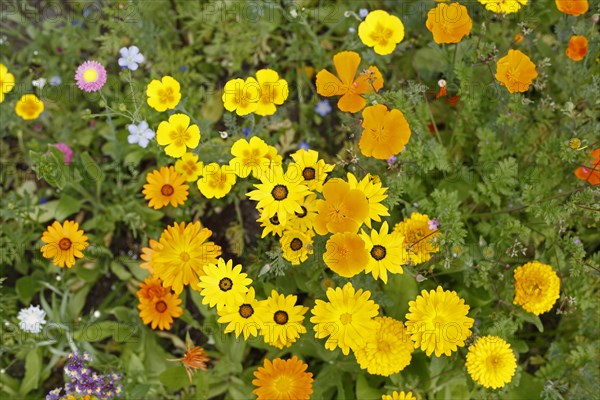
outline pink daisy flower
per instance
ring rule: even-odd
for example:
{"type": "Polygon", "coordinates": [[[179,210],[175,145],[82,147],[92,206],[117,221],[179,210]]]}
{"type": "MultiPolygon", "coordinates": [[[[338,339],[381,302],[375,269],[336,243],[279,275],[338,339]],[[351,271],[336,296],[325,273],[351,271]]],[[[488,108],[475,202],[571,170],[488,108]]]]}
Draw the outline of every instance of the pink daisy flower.
{"type": "Polygon", "coordinates": [[[64,154],[64,164],[69,165],[71,161],[73,156],[73,152],[72,150],[67,144],[63,143],[57,143],[52,146],[56,147],[59,150],[64,154]]]}
{"type": "Polygon", "coordinates": [[[75,75],[75,79],[79,88],[84,91],[89,92],[95,92],[100,90],[106,82],[107,77],[106,70],[103,65],[95,61],[86,61],[77,68],[75,75]]]}

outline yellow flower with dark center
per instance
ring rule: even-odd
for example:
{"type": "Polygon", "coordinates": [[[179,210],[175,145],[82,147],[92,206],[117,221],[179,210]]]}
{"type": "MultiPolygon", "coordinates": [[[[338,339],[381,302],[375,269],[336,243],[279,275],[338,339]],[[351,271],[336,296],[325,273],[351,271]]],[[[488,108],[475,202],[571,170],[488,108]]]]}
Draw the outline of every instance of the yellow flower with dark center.
{"type": "Polygon", "coordinates": [[[48,259],[53,258],[52,263],[57,266],[70,268],[75,265],[75,258],[83,258],[84,254],[82,252],[89,244],[83,230],[79,230],[79,223],[67,220],[61,225],[57,220],[52,223],[42,235],[41,240],[46,244],[40,248],[43,256],[48,259]]]}
{"type": "Polygon", "coordinates": [[[269,233],[278,236],[282,236],[283,232],[286,226],[281,223],[277,214],[277,213],[270,217],[261,210],[260,212],[260,216],[257,220],[257,222],[260,222],[263,229],[263,234],[262,232],[261,238],[266,237],[269,233]]]}
{"type": "Polygon", "coordinates": [[[499,14],[506,14],[515,13],[519,11],[522,6],[527,5],[528,0],[478,0],[481,4],[485,5],[487,10],[499,14]]]}
{"type": "Polygon", "coordinates": [[[497,61],[497,69],[495,77],[500,83],[508,89],[510,93],[521,92],[526,92],[533,81],[538,75],[536,70],[536,66],[527,55],[518,50],[514,50],[510,49],[508,54],[497,61]]]}
{"type": "Polygon", "coordinates": [[[181,99],[180,84],[172,76],[165,76],[158,80],[151,81],[146,90],[147,100],[148,105],[157,111],[162,112],[166,110],[175,108],[181,99]]]}
{"type": "Polygon", "coordinates": [[[216,163],[211,163],[204,166],[202,170],[202,177],[197,182],[198,190],[207,198],[221,198],[227,195],[235,184],[237,179],[233,169],[230,165],[220,165],[216,163]]]}
{"type": "Polygon", "coordinates": [[[439,251],[439,246],[437,242],[439,235],[438,229],[432,229],[430,223],[431,221],[427,215],[413,212],[410,217],[405,218],[403,221],[395,225],[394,231],[404,237],[404,251],[402,257],[402,263],[412,262],[414,265],[426,262],[431,259],[432,254],[439,251]]]}
{"type": "Polygon", "coordinates": [[[474,344],[470,346],[466,358],[466,364],[467,370],[472,379],[485,387],[495,389],[501,388],[511,381],[515,373],[517,366],[517,360],[510,346],[506,341],[499,337],[493,336],[485,336],[478,339],[474,344]]]}
{"type": "Polygon", "coordinates": [[[268,157],[270,152],[269,147],[261,138],[254,136],[248,141],[243,138],[237,140],[231,147],[231,153],[234,157],[229,163],[236,175],[242,178],[248,177],[251,173],[254,177],[259,179],[264,175],[262,171],[270,165],[271,161],[268,157]]]}
{"type": "Polygon", "coordinates": [[[309,254],[313,254],[312,242],[312,236],[309,231],[303,231],[295,229],[290,230],[285,230],[280,240],[283,258],[289,261],[294,265],[298,265],[307,260],[309,254]]]}
{"type": "Polygon", "coordinates": [[[315,219],[314,228],[317,234],[322,235],[329,233],[347,232],[356,233],[369,214],[369,203],[364,193],[359,189],[351,189],[350,184],[338,178],[331,178],[323,187],[324,200],[317,200],[317,208],[318,214],[315,219]]]}
{"type": "Polygon", "coordinates": [[[13,74],[9,73],[7,68],[4,64],[0,64],[0,103],[4,102],[5,93],[11,92],[15,85],[15,79],[13,74]]]}
{"type": "Polygon", "coordinates": [[[416,400],[416,397],[413,396],[412,392],[407,392],[401,391],[399,392],[395,391],[390,395],[382,395],[381,400],[416,400]]]}
{"type": "Polygon", "coordinates": [[[184,203],[187,199],[189,186],[184,183],[184,178],[176,172],[173,166],[161,167],[160,170],[155,170],[147,174],[146,179],[147,181],[142,192],[145,196],[145,200],[149,200],[149,206],[155,209],[159,209],[169,204],[175,207],[184,203]]]}
{"type": "Polygon", "coordinates": [[[295,355],[292,359],[284,360],[276,357],[272,362],[267,359],[264,360],[264,366],[259,368],[254,373],[255,379],[251,383],[258,387],[252,391],[257,396],[257,400],[308,400],[313,392],[312,387],[313,380],[312,373],[306,371],[308,365],[298,359],[295,355]]]}
{"type": "Polygon", "coordinates": [[[358,35],[362,42],[367,46],[374,48],[375,53],[382,55],[387,55],[393,52],[397,44],[401,42],[404,37],[404,26],[401,20],[397,17],[382,10],[376,10],[368,13],[364,21],[361,22],[358,28],[358,35]]]}
{"type": "Polygon", "coordinates": [[[217,311],[219,316],[218,323],[226,324],[225,333],[235,332],[236,338],[243,332],[244,340],[251,336],[257,337],[262,328],[262,322],[258,313],[259,309],[259,302],[255,297],[255,290],[251,286],[244,295],[242,300],[238,303],[226,305],[221,309],[217,311]]]}
{"type": "Polygon", "coordinates": [[[369,252],[368,262],[365,269],[365,273],[371,273],[375,279],[381,278],[384,283],[388,281],[387,273],[403,273],[402,265],[402,258],[404,254],[403,237],[395,232],[389,233],[389,227],[386,220],[382,225],[379,232],[373,229],[371,230],[370,235],[361,230],[360,238],[364,241],[366,250],[369,252]]]}
{"type": "Polygon", "coordinates": [[[467,316],[470,307],[464,303],[463,299],[459,298],[455,291],[445,291],[439,285],[436,290],[427,291],[423,290],[415,300],[409,302],[409,311],[406,315],[406,327],[416,348],[421,348],[429,357],[433,352],[438,357],[443,354],[449,356],[460,347],[464,346],[466,340],[471,334],[471,328],[475,320],[467,316]]]}
{"type": "Polygon", "coordinates": [[[358,234],[347,232],[333,234],[328,240],[326,244],[326,251],[323,256],[323,260],[328,267],[342,277],[350,278],[364,271],[369,261],[369,255],[364,242],[358,234]]]}
{"type": "Polygon", "coordinates": [[[321,192],[324,183],[327,178],[328,173],[334,169],[334,165],[325,163],[325,161],[318,158],[319,156],[318,151],[301,149],[290,155],[294,161],[288,167],[288,171],[295,171],[296,174],[302,177],[306,186],[312,191],[321,192]]]}
{"type": "Polygon", "coordinates": [[[315,338],[328,338],[324,347],[332,351],[339,347],[345,356],[349,354],[350,349],[355,350],[365,346],[368,335],[376,330],[378,324],[373,318],[377,316],[379,311],[379,306],[370,298],[371,292],[360,289],[357,292],[349,281],[343,288],[329,288],[326,293],[328,302],[319,299],[315,300],[315,305],[311,311],[314,316],[309,319],[314,324],[315,338]]]}
{"type": "Polygon", "coordinates": [[[362,192],[368,201],[369,209],[369,214],[364,219],[363,221],[370,229],[372,221],[380,222],[382,216],[388,216],[390,215],[387,207],[381,203],[384,200],[389,196],[385,193],[388,187],[384,187],[378,176],[369,173],[359,182],[357,178],[351,173],[347,173],[348,182],[350,189],[356,189],[362,192]]]}
{"type": "Polygon", "coordinates": [[[250,77],[245,80],[239,78],[230,80],[225,84],[222,99],[225,109],[231,112],[235,111],[240,116],[249,114],[256,111],[258,107],[258,103],[261,98],[260,93],[261,92],[259,84],[254,77],[250,77]]]}
{"type": "Polygon", "coordinates": [[[203,169],[204,165],[201,161],[198,161],[198,156],[192,153],[186,152],[180,159],[176,161],[175,166],[175,171],[184,177],[187,182],[192,182],[196,181],[201,174],[203,169]]]}
{"type": "Polygon", "coordinates": [[[266,116],[274,114],[276,111],[276,105],[282,105],[287,98],[289,93],[287,81],[283,79],[281,79],[276,71],[269,69],[262,69],[256,72],[256,78],[260,87],[260,97],[255,112],[257,115],[266,116]]]}
{"type": "Polygon", "coordinates": [[[39,117],[39,116],[44,110],[44,104],[36,95],[32,94],[24,94],[18,101],[15,106],[15,111],[18,116],[25,120],[33,120],[39,117]]]}
{"type": "Polygon", "coordinates": [[[396,109],[388,110],[385,105],[380,104],[367,107],[363,110],[363,121],[362,125],[363,129],[359,143],[359,147],[363,155],[382,160],[387,160],[392,156],[398,154],[403,151],[410,138],[411,133],[410,128],[406,119],[401,111],[396,109]]]}
{"type": "Polygon", "coordinates": [[[161,122],[157,130],[157,139],[158,145],[165,146],[165,153],[170,156],[176,158],[182,157],[188,149],[194,149],[198,146],[200,138],[200,131],[197,125],[194,124],[190,125],[190,118],[184,114],[174,114],[169,117],[168,121],[161,122]]]}
{"type": "Polygon", "coordinates": [[[200,294],[203,298],[202,304],[208,304],[211,308],[216,306],[219,311],[226,305],[235,307],[243,302],[245,294],[248,292],[248,286],[252,283],[252,279],[248,278],[246,273],[241,272],[243,266],[239,264],[234,266],[232,260],[226,261],[219,257],[217,264],[209,264],[204,266],[204,275],[200,276],[200,281],[197,286],[201,289],[200,294]]]}
{"type": "Polygon", "coordinates": [[[140,311],[139,315],[145,324],[151,324],[152,329],[169,330],[174,318],[176,318],[182,315],[183,311],[180,306],[182,300],[175,294],[169,292],[160,297],[155,297],[150,300],[144,300],[140,299],[140,304],[137,306],[140,311]]]}
{"type": "Polygon", "coordinates": [[[162,247],[158,241],[151,239],[149,241],[149,247],[142,247],[142,253],[139,257],[145,262],[140,264],[140,268],[147,270],[151,274],[153,273],[153,269],[151,264],[152,256],[155,250],[162,247]]]}
{"type": "Polygon", "coordinates": [[[303,198],[305,199],[300,204],[303,212],[296,212],[292,214],[289,214],[286,228],[299,230],[302,231],[309,231],[314,234],[313,228],[317,213],[317,201],[316,194],[312,193],[303,198]]]}
{"type": "Polygon", "coordinates": [[[299,337],[301,333],[306,333],[306,329],[303,324],[304,319],[304,315],[308,310],[308,308],[300,305],[296,305],[297,296],[293,295],[286,296],[273,290],[268,298],[260,302],[259,313],[262,323],[262,334],[265,342],[280,349],[291,346],[299,337]]]}
{"type": "Polygon", "coordinates": [[[514,273],[515,285],[515,297],[513,303],[521,306],[527,311],[537,315],[550,311],[557,300],[560,296],[560,280],[556,273],[551,266],[536,261],[532,261],[515,269],[514,273]]]}

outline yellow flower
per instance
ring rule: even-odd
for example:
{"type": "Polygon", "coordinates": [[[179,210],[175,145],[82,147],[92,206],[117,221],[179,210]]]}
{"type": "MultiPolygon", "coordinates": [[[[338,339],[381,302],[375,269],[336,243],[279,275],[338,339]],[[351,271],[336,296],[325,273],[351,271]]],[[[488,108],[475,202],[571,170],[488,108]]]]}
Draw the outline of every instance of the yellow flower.
{"type": "Polygon", "coordinates": [[[466,7],[458,3],[445,4],[440,2],[437,6],[429,11],[426,26],[429,31],[432,32],[434,41],[439,44],[452,43],[459,43],[463,37],[470,33],[472,26],[472,21],[469,15],[466,7]]]}
{"type": "Polygon", "coordinates": [[[364,270],[369,260],[369,254],[365,247],[365,243],[358,234],[349,232],[343,233],[336,233],[331,236],[326,243],[326,251],[323,256],[323,260],[328,267],[339,275],[343,277],[349,278],[356,275],[364,270]]]}
{"type": "Polygon", "coordinates": [[[314,233],[313,228],[317,213],[317,203],[316,194],[313,193],[306,196],[300,204],[303,211],[299,213],[297,212],[288,215],[288,221],[285,228],[296,229],[302,231],[311,231],[311,235],[314,233]]]}
{"type": "Polygon", "coordinates": [[[480,3],[486,6],[486,9],[493,12],[498,14],[502,13],[506,14],[518,12],[522,6],[527,4],[529,0],[479,0],[480,3]]]}
{"type": "Polygon", "coordinates": [[[198,286],[201,290],[200,293],[203,298],[202,304],[207,304],[211,307],[216,306],[218,311],[226,305],[233,306],[240,304],[244,301],[244,296],[248,290],[248,285],[252,284],[252,279],[248,278],[246,273],[242,273],[242,265],[238,264],[234,268],[232,260],[226,261],[219,257],[217,264],[209,264],[204,266],[204,275],[200,277],[200,281],[198,286]]]}
{"type": "Polygon", "coordinates": [[[287,81],[280,79],[278,74],[276,71],[269,69],[262,69],[256,72],[256,78],[260,87],[260,98],[255,112],[257,115],[266,116],[274,114],[276,111],[276,105],[281,105],[287,99],[289,91],[287,81]]]}
{"type": "Polygon", "coordinates": [[[383,186],[381,181],[378,176],[374,176],[369,173],[359,182],[355,176],[351,173],[347,173],[348,182],[350,189],[356,189],[362,192],[368,201],[369,209],[369,214],[364,219],[363,221],[370,229],[372,221],[380,222],[382,216],[388,216],[390,215],[387,207],[380,203],[389,196],[385,193],[388,188],[383,186]]]}
{"type": "Polygon", "coordinates": [[[364,44],[369,47],[373,47],[375,52],[380,55],[387,55],[392,53],[396,47],[396,45],[402,41],[404,37],[404,26],[401,20],[397,17],[382,10],[376,10],[368,13],[364,21],[361,22],[358,28],[358,33],[359,37],[364,44]]]}
{"type": "Polygon", "coordinates": [[[267,359],[264,360],[264,367],[260,367],[254,373],[255,379],[251,383],[258,387],[252,391],[257,396],[257,400],[308,400],[313,392],[312,387],[313,380],[312,373],[306,371],[308,365],[298,359],[295,355],[292,359],[284,360],[276,357],[272,362],[267,359]]]}
{"type": "Polygon", "coordinates": [[[238,139],[231,147],[231,154],[235,157],[228,162],[233,168],[236,175],[242,178],[248,177],[251,173],[256,178],[260,179],[263,174],[262,170],[271,164],[271,160],[268,159],[269,147],[262,139],[254,135],[249,141],[243,138],[238,139]]]}
{"type": "Polygon", "coordinates": [[[140,268],[147,270],[151,274],[153,273],[153,269],[151,263],[152,257],[155,250],[161,248],[160,244],[157,240],[149,239],[149,247],[142,247],[142,253],[139,257],[145,262],[140,264],[140,268]]]}
{"type": "Polygon", "coordinates": [[[324,347],[332,351],[339,347],[345,355],[349,354],[350,349],[355,350],[365,346],[367,335],[377,329],[377,323],[373,318],[378,315],[379,307],[374,301],[370,299],[371,292],[360,289],[357,292],[349,281],[343,288],[329,288],[326,293],[328,302],[319,299],[315,300],[315,305],[311,311],[314,316],[309,319],[314,324],[315,338],[323,338],[329,336],[324,347]]]}
{"type": "Polygon", "coordinates": [[[313,254],[312,241],[312,236],[309,232],[293,229],[291,230],[285,230],[280,240],[283,256],[283,258],[289,261],[294,265],[298,265],[307,260],[309,254],[313,254]]]}
{"type": "Polygon", "coordinates": [[[277,213],[270,217],[265,213],[261,209],[260,216],[257,220],[257,222],[260,222],[263,229],[263,234],[262,232],[261,238],[265,237],[272,232],[273,235],[282,236],[285,226],[281,224],[277,213]]]}
{"type": "Polygon", "coordinates": [[[394,231],[404,237],[404,253],[402,259],[402,263],[412,262],[414,265],[426,262],[430,259],[432,254],[439,251],[439,246],[436,241],[439,235],[439,231],[431,229],[430,224],[430,220],[427,215],[413,212],[410,217],[405,218],[403,221],[395,225],[394,231]]]}
{"type": "Polygon", "coordinates": [[[495,389],[501,388],[511,381],[517,367],[517,360],[510,346],[506,341],[499,337],[493,336],[485,336],[478,339],[476,343],[470,346],[466,358],[466,364],[467,370],[472,379],[485,387],[495,389]]]}
{"type": "Polygon", "coordinates": [[[306,333],[306,329],[303,324],[304,319],[304,315],[308,310],[308,308],[300,305],[296,305],[297,296],[293,295],[286,296],[278,293],[274,290],[272,290],[271,296],[261,302],[259,312],[262,324],[262,334],[265,342],[280,349],[291,346],[299,337],[301,333],[306,333]]]}
{"type": "Polygon", "coordinates": [[[508,89],[510,93],[521,92],[526,92],[533,81],[538,75],[536,71],[536,66],[527,55],[518,50],[514,50],[510,49],[508,54],[497,61],[497,70],[495,77],[500,83],[508,89]]]}
{"type": "Polygon", "coordinates": [[[261,329],[261,321],[257,312],[259,308],[259,301],[255,299],[255,291],[253,287],[250,287],[239,304],[235,304],[225,305],[222,309],[218,310],[219,317],[218,322],[224,324],[228,324],[225,329],[225,333],[235,332],[236,338],[243,333],[245,339],[247,340],[249,336],[257,337],[261,329]]]}
{"type": "Polygon", "coordinates": [[[398,392],[394,391],[391,395],[382,395],[381,400],[416,400],[416,397],[413,396],[412,392],[407,392],[405,393],[404,391],[398,392]]]}
{"type": "Polygon", "coordinates": [[[15,79],[13,74],[9,73],[7,68],[4,64],[0,64],[0,103],[4,102],[5,93],[9,92],[14,88],[15,84],[15,79]]]}
{"type": "Polygon", "coordinates": [[[360,190],[351,188],[349,184],[341,179],[337,178],[331,178],[323,187],[324,200],[317,200],[317,208],[318,214],[314,222],[314,228],[317,234],[322,235],[329,233],[347,232],[356,233],[369,214],[369,203],[364,193],[360,190]]]}
{"type": "Polygon", "coordinates": [[[37,118],[44,110],[44,104],[36,95],[32,94],[24,94],[15,105],[15,111],[18,116],[25,120],[32,120],[37,118]]]}
{"type": "Polygon", "coordinates": [[[537,315],[550,311],[560,295],[560,280],[551,266],[535,261],[533,261],[517,268],[514,273],[515,283],[515,297],[513,303],[520,305],[527,311],[537,315]]]}
{"type": "Polygon", "coordinates": [[[252,77],[250,77],[245,80],[239,78],[230,80],[225,84],[222,99],[225,109],[231,112],[234,111],[240,116],[249,114],[256,111],[258,107],[258,102],[261,97],[260,94],[260,84],[252,77]]]}
{"type": "Polygon", "coordinates": [[[207,198],[221,198],[228,194],[236,182],[236,175],[230,165],[220,165],[216,163],[211,163],[204,166],[202,172],[203,177],[198,180],[197,183],[198,188],[203,195],[207,198]]]}
{"type": "Polygon", "coordinates": [[[389,111],[385,105],[378,104],[378,105],[366,107],[363,111],[363,121],[362,125],[363,129],[359,143],[359,147],[363,155],[382,160],[387,160],[392,156],[400,153],[404,149],[410,138],[411,134],[410,128],[402,112],[396,109],[389,111]]]}
{"type": "Polygon", "coordinates": [[[200,138],[200,131],[197,125],[194,124],[190,125],[190,119],[187,115],[181,114],[174,114],[169,117],[168,122],[164,121],[160,123],[157,131],[157,143],[162,146],[168,145],[165,149],[165,153],[170,156],[176,158],[180,158],[186,153],[187,149],[194,149],[198,146],[200,138]]]}
{"type": "Polygon", "coordinates": [[[203,165],[202,161],[198,161],[198,156],[192,153],[187,152],[180,159],[176,161],[175,166],[175,171],[183,176],[187,182],[195,182],[202,173],[203,165]]]}
{"type": "Polygon", "coordinates": [[[170,203],[174,207],[184,204],[187,199],[189,186],[184,183],[184,178],[176,172],[173,166],[161,167],[160,170],[155,170],[147,174],[146,178],[147,182],[144,186],[143,194],[145,195],[145,199],[149,200],[149,207],[156,209],[162,208],[170,203]]]}
{"type": "Polygon", "coordinates": [[[404,252],[403,237],[395,232],[389,233],[388,223],[384,222],[378,232],[372,228],[370,235],[361,230],[360,236],[365,243],[365,247],[369,254],[368,262],[365,269],[365,273],[371,273],[375,279],[381,278],[384,283],[388,281],[387,272],[394,273],[404,273],[401,265],[404,252]]]}
{"type": "Polygon", "coordinates": [[[75,265],[75,258],[83,258],[84,254],[82,252],[89,244],[83,230],[79,230],[79,223],[67,220],[61,225],[57,220],[52,223],[42,235],[41,239],[45,244],[40,250],[45,258],[53,258],[53,264],[57,266],[70,268],[75,265]]]}
{"type": "Polygon", "coordinates": [[[442,354],[449,356],[460,347],[464,346],[466,340],[471,334],[470,329],[475,321],[467,316],[470,307],[464,303],[463,299],[459,298],[455,291],[445,291],[439,285],[436,290],[427,291],[423,290],[416,300],[409,302],[409,311],[406,315],[406,326],[416,348],[421,348],[429,357],[433,352],[438,357],[442,354]]]}
{"type": "Polygon", "coordinates": [[[154,251],[151,262],[155,275],[161,278],[166,286],[171,286],[177,294],[181,293],[184,285],[190,285],[193,289],[197,289],[199,277],[204,274],[204,265],[215,264],[221,253],[221,247],[207,240],[213,232],[207,228],[202,228],[200,222],[186,224],[186,222],[166,227],[159,240],[162,247],[154,251]]]}
{"type": "Polygon", "coordinates": [[[369,374],[373,374],[387,376],[397,373],[401,371],[410,364],[414,347],[412,342],[406,333],[406,329],[403,323],[392,318],[386,317],[377,317],[373,320],[377,323],[375,330],[371,332],[367,332],[365,345],[354,350],[355,356],[359,365],[362,369],[366,369],[369,374]]]}
{"type": "Polygon", "coordinates": [[[267,166],[270,167],[276,165],[282,165],[283,158],[278,152],[277,148],[273,146],[267,144],[268,152],[265,157],[268,161],[268,162],[267,166]]]}
{"type": "Polygon", "coordinates": [[[156,80],[151,81],[146,90],[147,100],[148,105],[157,111],[162,112],[166,110],[175,108],[181,99],[180,84],[172,76],[163,76],[160,81],[156,80]]]}
{"type": "Polygon", "coordinates": [[[169,292],[160,297],[155,297],[150,300],[146,300],[140,299],[140,304],[137,306],[140,311],[139,315],[145,324],[151,324],[152,329],[169,330],[174,317],[176,318],[182,315],[183,311],[179,305],[181,304],[182,300],[176,295],[170,292],[169,292]]]}
{"type": "Polygon", "coordinates": [[[301,149],[292,154],[291,156],[295,163],[290,163],[287,170],[291,171],[295,170],[298,175],[302,177],[306,186],[312,191],[321,192],[324,183],[329,172],[331,172],[334,168],[334,164],[326,164],[324,160],[318,158],[319,155],[317,151],[301,149]]]}

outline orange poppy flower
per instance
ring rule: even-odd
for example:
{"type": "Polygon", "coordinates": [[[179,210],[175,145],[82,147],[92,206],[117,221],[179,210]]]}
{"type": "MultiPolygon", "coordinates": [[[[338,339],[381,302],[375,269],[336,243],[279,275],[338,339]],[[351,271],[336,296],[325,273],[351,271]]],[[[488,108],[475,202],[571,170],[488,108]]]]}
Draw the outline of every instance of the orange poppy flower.
{"type": "Polygon", "coordinates": [[[508,54],[497,61],[497,69],[495,77],[503,85],[508,89],[510,93],[521,92],[526,92],[534,79],[538,76],[536,69],[536,66],[527,55],[518,50],[509,50],[508,54]]]}
{"type": "Polygon", "coordinates": [[[587,12],[589,8],[588,0],[555,0],[556,5],[559,11],[569,15],[578,16],[583,14],[587,12]]]}
{"type": "Polygon", "coordinates": [[[580,61],[584,58],[587,53],[588,47],[588,39],[584,36],[578,36],[576,35],[571,37],[566,51],[566,55],[573,61],[580,61]]]}
{"type": "Polygon", "coordinates": [[[588,154],[593,158],[593,167],[580,167],[575,170],[575,174],[580,180],[585,180],[593,186],[600,185],[600,148],[597,148],[588,154]]]}
{"type": "Polygon", "coordinates": [[[410,138],[411,132],[407,121],[402,112],[396,109],[389,111],[385,105],[380,104],[363,109],[363,131],[359,143],[359,147],[363,155],[382,160],[386,160],[402,151],[410,138]]]}
{"type": "Polygon", "coordinates": [[[356,77],[361,58],[357,53],[350,51],[345,51],[334,55],[333,60],[339,78],[328,71],[324,69],[317,74],[316,79],[317,93],[326,97],[341,96],[338,102],[338,107],[341,111],[355,113],[363,109],[366,104],[366,100],[362,95],[373,90],[377,91],[383,87],[383,78],[377,67],[371,66],[356,77]]]}
{"type": "Polygon", "coordinates": [[[432,32],[434,41],[439,44],[446,43],[456,43],[460,42],[462,38],[470,33],[472,26],[472,21],[469,15],[466,7],[458,3],[453,3],[449,5],[444,3],[439,3],[437,6],[429,11],[426,26],[429,31],[432,32]]]}

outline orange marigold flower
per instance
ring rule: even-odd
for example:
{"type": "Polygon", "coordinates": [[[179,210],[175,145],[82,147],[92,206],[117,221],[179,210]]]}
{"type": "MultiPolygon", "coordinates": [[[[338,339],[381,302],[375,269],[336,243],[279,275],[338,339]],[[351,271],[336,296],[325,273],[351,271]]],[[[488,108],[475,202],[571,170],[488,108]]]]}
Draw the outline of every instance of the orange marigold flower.
{"type": "Polygon", "coordinates": [[[173,166],[161,167],[160,170],[155,170],[147,174],[146,178],[148,183],[144,185],[143,194],[145,195],[145,199],[149,200],[149,207],[156,209],[162,208],[170,203],[174,207],[183,204],[187,199],[189,186],[184,183],[184,177],[176,172],[173,166]]]}
{"type": "Polygon", "coordinates": [[[167,288],[163,287],[161,279],[159,277],[149,276],[140,284],[140,288],[137,292],[138,299],[141,301],[147,300],[148,301],[152,300],[156,298],[160,298],[164,296],[171,291],[167,288]]]}
{"type": "Polygon", "coordinates": [[[180,305],[182,301],[177,295],[169,291],[163,296],[159,297],[155,297],[150,300],[140,300],[138,307],[140,311],[140,316],[145,324],[151,324],[152,329],[169,330],[174,319],[182,315],[183,311],[180,305]]]}
{"type": "Polygon", "coordinates": [[[520,92],[524,92],[528,90],[531,83],[538,75],[536,70],[536,66],[527,55],[518,50],[509,50],[508,54],[497,61],[497,71],[494,77],[504,85],[508,89],[510,93],[520,92]]]}
{"type": "Polygon", "coordinates": [[[555,0],[556,5],[559,11],[569,15],[578,16],[583,14],[587,12],[589,8],[588,0],[555,0]]]}
{"type": "Polygon", "coordinates": [[[355,113],[361,110],[366,104],[366,100],[362,95],[371,91],[377,91],[383,87],[383,78],[377,67],[371,66],[356,77],[361,58],[358,53],[350,51],[345,51],[337,54],[332,58],[339,78],[323,68],[317,75],[316,80],[317,93],[325,97],[341,96],[338,102],[338,107],[341,111],[355,113]]]}
{"type": "Polygon", "coordinates": [[[258,387],[252,391],[257,396],[257,400],[288,400],[292,399],[297,400],[309,399],[313,392],[312,387],[313,381],[311,372],[305,372],[309,366],[295,356],[290,359],[285,360],[277,358],[272,361],[265,359],[263,367],[259,367],[254,373],[255,379],[251,383],[258,387]]]}
{"type": "Polygon", "coordinates": [[[571,60],[575,61],[579,61],[583,60],[587,53],[588,49],[588,41],[585,36],[573,35],[570,40],[568,46],[566,50],[566,54],[571,60]]]}
{"type": "Polygon", "coordinates": [[[314,228],[317,234],[324,235],[328,233],[349,232],[356,233],[364,221],[369,215],[369,203],[365,195],[361,190],[355,189],[351,189],[349,184],[341,179],[337,178],[332,178],[323,187],[323,194],[326,200],[317,200],[317,215],[314,222],[314,228]]]}
{"type": "Polygon", "coordinates": [[[593,158],[592,164],[594,165],[591,167],[587,167],[583,166],[576,169],[575,174],[580,180],[585,180],[593,186],[600,185],[600,148],[597,148],[588,154],[593,158]]]}
{"type": "Polygon", "coordinates": [[[432,32],[434,41],[439,44],[448,43],[456,43],[460,42],[462,38],[470,33],[472,26],[472,21],[469,15],[466,7],[458,3],[445,4],[440,2],[437,6],[429,11],[426,26],[429,31],[432,32]]]}
{"type": "Polygon", "coordinates": [[[407,121],[402,112],[396,109],[388,110],[385,105],[380,104],[363,109],[363,130],[361,138],[359,142],[359,147],[363,155],[372,157],[382,160],[386,160],[402,151],[410,138],[411,132],[407,121]]]}
{"type": "Polygon", "coordinates": [[[187,349],[184,357],[179,358],[175,359],[168,359],[168,361],[178,361],[182,363],[185,369],[191,385],[193,376],[199,368],[204,371],[208,371],[206,363],[210,361],[205,351],[202,347],[198,346],[192,346],[193,344],[188,338],[186,341],[187,349]]]}

